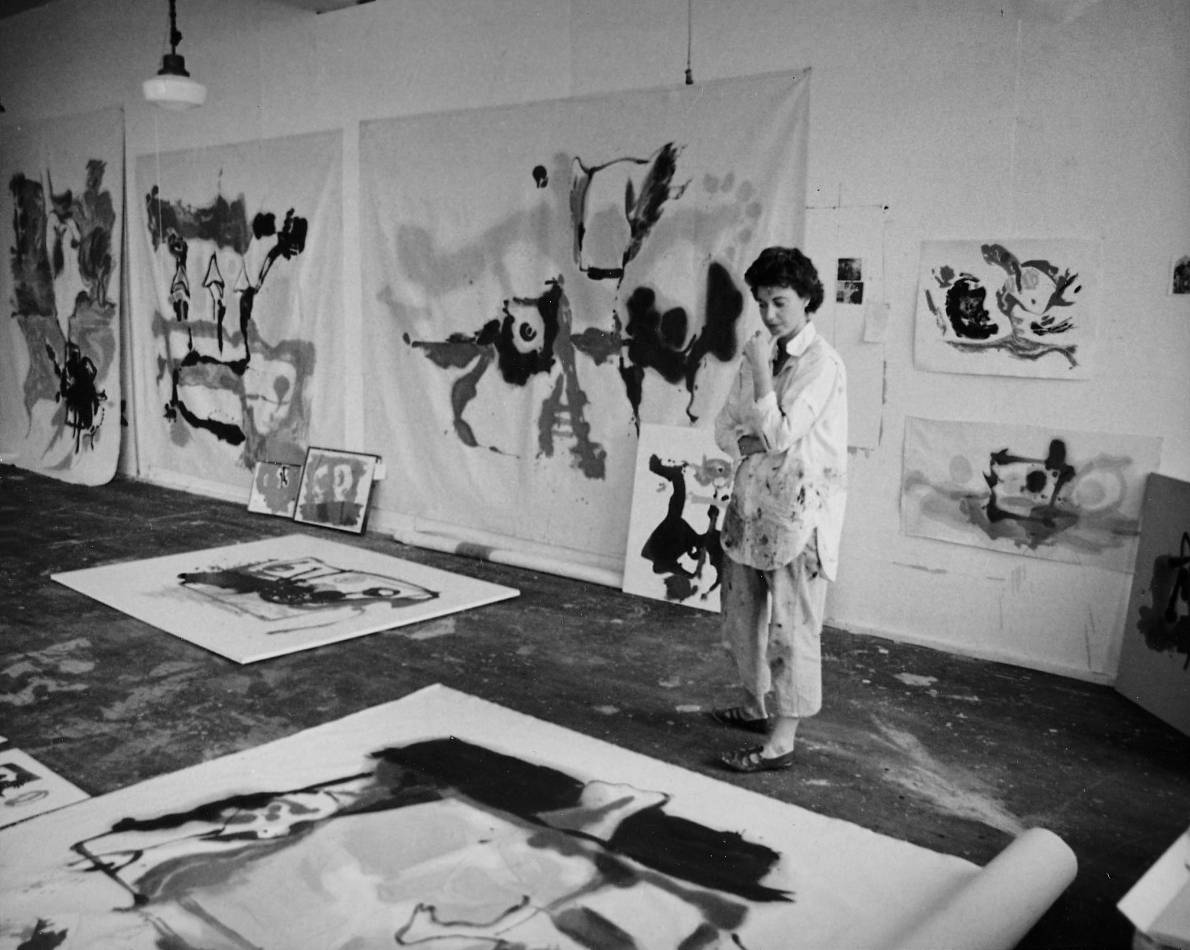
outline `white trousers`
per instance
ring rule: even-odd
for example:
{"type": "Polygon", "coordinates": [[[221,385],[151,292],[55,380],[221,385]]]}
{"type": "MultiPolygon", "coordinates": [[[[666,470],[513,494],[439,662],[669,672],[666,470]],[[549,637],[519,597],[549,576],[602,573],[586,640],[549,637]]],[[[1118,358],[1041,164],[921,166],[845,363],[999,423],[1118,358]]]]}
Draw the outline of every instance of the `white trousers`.
{"type": "Polygon", "coordinates": [[[821,573],[814,540],[790,563],[772,571],[760,570],[723,557],[722,610],[722,642],[733,658],[748,701],[766,716],[808,717],[817,713],[822,706],[821,637],[828,580],[821,573]],[[766,702],[770,690],[773,702],[766,702]]]}

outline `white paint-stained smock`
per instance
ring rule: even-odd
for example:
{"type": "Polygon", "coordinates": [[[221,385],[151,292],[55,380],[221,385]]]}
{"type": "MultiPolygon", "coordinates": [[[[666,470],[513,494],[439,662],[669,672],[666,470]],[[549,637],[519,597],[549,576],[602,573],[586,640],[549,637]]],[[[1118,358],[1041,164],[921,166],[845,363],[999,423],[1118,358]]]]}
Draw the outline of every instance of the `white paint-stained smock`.
{"type": "Polygon", "coordinates": [[[847,432],[846,372],[840,356],[810,323],[785,344],[771,394],[755,401],[750,363],[743,359],[733,387],[716,420],[717,445],[739,461],[722,531],[724,553],[723,636],[751,701],[762,713],[801,717],[815,714],[821,706],[820,640],[827,581],[835,579],[846,498],[847,432]],[[741,458],[737,442],[746,434],[760,437],[765,450],[741,458]],[[770,688],[774,695],[771,709],[765,700],[770,688]]]}

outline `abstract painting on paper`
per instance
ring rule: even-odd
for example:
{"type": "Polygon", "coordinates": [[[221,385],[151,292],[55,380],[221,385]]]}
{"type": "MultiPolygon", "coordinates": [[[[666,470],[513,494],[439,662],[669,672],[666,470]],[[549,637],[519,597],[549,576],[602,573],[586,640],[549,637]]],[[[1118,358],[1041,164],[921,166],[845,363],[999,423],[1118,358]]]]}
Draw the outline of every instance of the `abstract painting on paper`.
{"type": "Polygon", "coordinates": [[[55,773],[21,750],[13,748],[0,748],[0,828],[89,798],[85,792],[55,773]]]}
{"type": "Polygon", "coordinates": [[[622,589],[626,592],[719,612],[720,567],[723,555],[720,539],[721,518],[731,491],[733,468],[731,459],[716,446],[712,429],[646,424],[641,427],[622,589]]]}
{"type": "MultiPolygon", "coordinates": [[[[406,697],[245,751],[141,783],[0,834],[0,874],[6,894],[0,949],[78,945],[94,950],[279,947],[288,950],[347,950],[366,947],[610,949],[614,948],[758,948],[786,946],[791,933],[807,947],[885,946],[930,922],[939,907],[986,883],[990,868],[899,841],[640,755],[444,687],[433,685],[406,697]]],[[[1000,940],[984,939],[979,946],[1011,947],[1014,928],[1028,928],[1073,877],[1073,857],[1057,837],[1046,833],[1044,850],[1031,846],[1027,873],[1016,841],[993,863],[1007,864],[1009,887],[994,888],[1000,940]]],[[[918,929],[915,945],[962,949],[976,942],[932,941],[918,929]]]]}
{"type": "Polygon", "coordinates": [[[1156,474],[1150,476],[1145,491],[1144,516],[1115,688],[1124,695],[1190,736],[1190,483],[1156,474]]]}
{"type": "Polygon", "coordinates": [[[303,470],[294,518],[297,522],[327,527],[358,534],[363,532],[374,476],[380,459],[376,455],[313,447],[309,447],[303,470]]]}
{"type": "Polygon", "coordinates": [[[1004,375],[1082,380],[1092,375],[1100,280],[1100,245],[1097,241],[1073,239],[927,241],[922,243],[917,296],[915,346],[916,364],[923,369],[942,372],[1004,375]]]}
{"type": "Polygon", "coordinates": [[[303,466],[298,464],[267,461],[260,461],[255,464],[253,479],[247,508],[250,512],[266,514],[293,519],[295,511],[303,466]]]}
{"type": "Polygon", "coordinates": [[[248,663],[394,628],[515,597],[517,590],[310,535],[295,534],[145,560],[114,564],[53,575],[54,580],[151,625],[239,663],[248,663]]]}
{"type": "Polygon", "coordinates": [[[1156,438],[1001,424],[907,419],[901,502],[902,528],[906,534],[1124,572],[1132,572],[1139,534],[1145,477],[1159,465],[1161,439],[1156,438]]]}

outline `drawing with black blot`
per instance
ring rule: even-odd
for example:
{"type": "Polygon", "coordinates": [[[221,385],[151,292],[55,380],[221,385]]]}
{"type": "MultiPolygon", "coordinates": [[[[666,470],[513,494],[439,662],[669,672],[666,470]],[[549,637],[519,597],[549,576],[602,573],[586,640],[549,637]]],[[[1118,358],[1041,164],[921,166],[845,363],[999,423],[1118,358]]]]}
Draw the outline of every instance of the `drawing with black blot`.
{"type": "Polygon", "coordinates": [[[0,762],[0,800],[10,797],[8,793],[14,790],[19,789],[28,784],[40,780],[37,775],[15,762],[9,761],[0,762]]]}
{"type": "Polygon", "coordinates": [[[253,791],[214,800],[177,812],[123,818],[101,833],[73,844],[83,866],[113,882],[113,907],[125,928],[138,918],[164,947],[302,945],[313,926],[327,946],[460,946],[516,948],[576,945],[601,950],[670,946],[696,950],[729,945],[744,949],[740,934],[754,908],[792,901],[791,893],[764,883],[781,857],[765,844],[670,813],[666,793],[595,780],[584,782],[564,772],[454,738],[433,738],[372,752],[370,770],[299,788],[253,791]],[[341,886],[365,878],[371,886],[341,886]]]}
{"type": "Polygon", "coordinates": [[[1001,350],[1019,359],[1034,361],[1050,353],[1058,353],[1075,368],[1078,345],[1047,342],[1042,338],[1063,334],[1073,329],[1075,324],[1066,311],[1075,305],[1083,288],[1078,274],[1043,259],[1020,261],[1012,251],[1000,244],[983,244],[980,250],[985,263],[1003,270],[1005,277],[993,296],[997,310],[1007,320],[1008,334],[1002,334],[998,323],[993,322],[987,308],[988,289],[971,273],[957,273],[947,264],[933,269],[932,275],[938,290],[945,292],[944,304],[939,305],[930,290],[925,290],[925,301],[945,338],[948,327],[957,338],[944,340],[951,346],[965,352],[1001,350]]]}
{"type": "Polygon", "coordinates": [[[99,390],[96,383],[98,371],[90,357],[84,355],[77,344],[67,342],[61,365],[52,346],[47,342],[46,352],[59,383],[57,398],[65,407],[64,424],[74,432],[74,446],[77,453],[80,449],[82,441],[85,436],[93,448],[95,436],[101,424],[104,413],[103,403],[107,400],[106,392],[99,390]]]}
{"type": "Polygon", "coordinates": [[[687,463],[666,463],[656,454],[651,454],[648,463],[648,470],[669,483],[671,493],[665,515],[652,531],[642,547],[640,556],[651,562],[653,574],[665,575],[666,598],[677,601],[687,600],[698,591],[704,568],[709,564],[715,573],[715,580],[702,594],[703,599],[720,585],[723,552],[718,525],[719,507],[713,503],[709,505],[707,531],[700,533],[684,518],[687,499],[686,475],[687,463]],[[693,565],[688,567],[683,560],[693,565]]]}
{"type": "Polygon", "coordinates": [[[1178,554],[1161,554],[1154,559],[1149,587],[1152,605],[1139,607],[1138,630],[1144,635],[1147,648],[1158,652],[1185,655],[1182,670],[1190,670],[1190,532],[1183,532],[1178,554]]]}

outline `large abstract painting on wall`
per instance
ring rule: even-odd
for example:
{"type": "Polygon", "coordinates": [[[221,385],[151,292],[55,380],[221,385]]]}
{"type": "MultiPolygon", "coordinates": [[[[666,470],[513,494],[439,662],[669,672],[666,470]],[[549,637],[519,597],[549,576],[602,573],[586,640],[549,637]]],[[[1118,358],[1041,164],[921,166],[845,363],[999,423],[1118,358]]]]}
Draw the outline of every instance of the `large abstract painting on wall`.
{"type": "Polygon", "coordinates": [[[5,259],[0,268],[0,322],[0,459],[62,480],[91,485],[106,483],[115,474],[120,450],[122,406],[119,341],[123,190],[123,113],[118,109],[6,128],[0,139],[0,172],[4,186],[0,199],[0,221],[6,229],[5,259]]]}
{"type": "Polygon", "coordinates": [[[247,487],[256,461],[303,462],[312,424],[325,417],[333,431],[342,431],[342,385],[324,383],[342,373],[341,142],[337,131],[142,157],[136,163],[133,324],[134,380],[142,413],[137,430],[142,468],[149,474],[247,487]]]}
{"type": "Polygon", "coordinates": [[[1190,736],[1190,483],[1154,473],[1148,479],[1144,504],[1144,521],[1136,561],[1115,689],[1190,736]]]}
{"type": "Polygon", "coordinates": [[[906,534],[1124,572],[1132,570],[1139,536],[1145,477],[1159,465],[1161,440],[1157,438],[1020,425],[941,421],[911,418],[906,421],[901,507],[902,527],[906,534]]]}
{"type": "Polygon", "coordinates": [[[1093,374],[1100,291],[1100,244],[1096,241],[1080,239],[973,240],[927,241],[922,244],[917,293],[915,357],[918,366],[932,371],[1084,380],[1093,374]]]}
{"type": "Polygon", "coordinates": [[[945,946],[952,949],[1010,947],[1073,877],[1073,855],[1048,831],[1012,842],[988,868],[887,837],[657,761],[443,687],[435,686],[262,746],[119,790],[0,834],[0,877],[5,893],[0,950],[84,946],[92,950],[273,947],[288,950],[348,950],[367,947],[488,948],[751,950],[788,946],[791,934],[805,947],[945,946]],[[939,939],[947,914],[957,902],[964,919],[960,937],[939,939]]]}
{"type": "Polygon", "coordinates": [[[711,427],[643,425],[640,434],[622,589],[626,592],[716,612],[720,609],[721,566],[724,555],[720,541],[722,519],[732,488],[733,460],[717,447],[711,427]]]}
{"type": "Polygon", "coordinates": [[[624,552],[639,427],[643,422],[687,426],[714,415],[729,383],[742,326],[752,312],[741,273],[762,246],[801,240],[809,75],[800,72],[479,111],[364,122],[360,146],[366,379],[365,442],[380,452],[418,460],[380,489],[375,506],[510,538],[579,550],[618,559],[624,552]]]}

